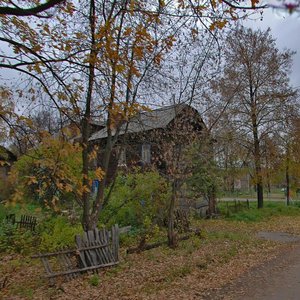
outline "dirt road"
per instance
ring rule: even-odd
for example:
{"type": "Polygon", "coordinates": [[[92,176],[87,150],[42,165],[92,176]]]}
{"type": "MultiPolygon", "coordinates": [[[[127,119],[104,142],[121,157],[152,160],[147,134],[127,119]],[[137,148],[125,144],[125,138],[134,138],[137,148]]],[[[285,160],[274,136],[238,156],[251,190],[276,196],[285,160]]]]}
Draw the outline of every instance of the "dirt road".
{"type": "MultiPolygon", "coordinates": [[[[278,241],[289,243],[288,247],[274,259],[256,268],[251,270],[243,276],[214,295],[209,299],[219,299],[250,300],[300,300],[300,245],[299,238],[291,237],[280,233],[277,235],[272,233],[270,238],[278,241]]],[[[269,235],[266,233],[262,233],[262,236],[269,235]]]]}

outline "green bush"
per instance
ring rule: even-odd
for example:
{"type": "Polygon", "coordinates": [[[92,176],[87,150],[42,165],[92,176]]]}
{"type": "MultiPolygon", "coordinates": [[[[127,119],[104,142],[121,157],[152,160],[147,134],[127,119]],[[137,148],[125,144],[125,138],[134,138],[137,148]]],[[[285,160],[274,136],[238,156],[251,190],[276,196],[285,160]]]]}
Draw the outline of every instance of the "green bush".
{"type": "Polygon", "coordinates": [[[19,229],[14,225],[3,220],[0,227],[0,252],[12,253],[10,252],[25,254],[32,253],[36,247],[39,242],[39,238],[36,234],[31,232],[31,231],[19,229]]]}
{"type": "Polygon", "coordinates": [[[121,226],[131,225],[137,229],[143,230],[148,229],[157,223],[161,223],[166,214],[167,209],[170,197],[170,188],[166,180],[155,171],[149,172],[139,172],[138,171],[125,175],[119,175],[116,179],[115,184],[109,203],[102,212],[100,222],[105,225],[110,226],[117,223],[121,226]]]}
{"type": "Polygon", "coordinates": [[[70,224],[65,217],[57,216],[59,217],[53,217],[45,222],[39,226],[38,230],[40,233],[41,238],[40,251],[54,251],[63,247],[74,247],[75,243],[75,235],[82,233],[82,228],[81,224],[73,225],[70,224]]]}

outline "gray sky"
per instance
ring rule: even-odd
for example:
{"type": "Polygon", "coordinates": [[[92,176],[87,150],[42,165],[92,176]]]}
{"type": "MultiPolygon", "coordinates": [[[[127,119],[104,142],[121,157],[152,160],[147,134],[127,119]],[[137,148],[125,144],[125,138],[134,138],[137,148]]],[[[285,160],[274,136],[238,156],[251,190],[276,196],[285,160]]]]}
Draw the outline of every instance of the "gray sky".
{"type": "Polygon", "coordinates": [[[286,49],[290,49],[297,52],[294,56],[293,60],[293,64],[292,71],[290,75],[291,83],[292,86],[300,88],[300,17],[299,12],[296,12],[291,15],[285,12],[277,10],[271,9],[267,9],[263,15],[263,19],[261,22],[259,19],[255,21],[247,20],[244,25],[254,28],[259,28],[264,30],[270,27],[272,36],[276,39],[277,46],[281,50],[286,49]]]}
{"type": "MultiPolygon", "coordinates": [[[[277,9],[265,9],[264,12],[262,21],[260,21],[260,14],[257,14],[257,17],[251,17],[257,20],[251,20],[247,19],[244,23],[244,25],[254,28],[260,28],[264,30],[270,27],[272,36],[276,39],[277,47],[282,50],[287,48],[297,52],[294,56],[292,71],[290,75],[291,83],[292,86],[300,88],[300,13],[296,12],[291,15],[284,11],[277,9]]],[[[9,82],[15,75],[18,79],[18,74],[9,70],[0,70],[0,81],[5,82],[9,82]]]]}

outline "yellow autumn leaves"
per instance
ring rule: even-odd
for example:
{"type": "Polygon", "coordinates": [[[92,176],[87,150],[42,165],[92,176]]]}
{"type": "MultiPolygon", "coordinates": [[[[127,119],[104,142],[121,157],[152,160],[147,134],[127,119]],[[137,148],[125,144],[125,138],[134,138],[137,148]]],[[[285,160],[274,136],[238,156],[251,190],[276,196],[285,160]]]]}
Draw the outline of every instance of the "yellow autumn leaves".
{"type": "MultiPolygon", "coordinates": [[[[99,167],[94,170],[89,172],[88,179],[88,185],[83,185],[82,174],[81,176],[82,162],[81,153],[79,144],[73,144],[60,138],[54,138],[47,135],[37,149],[33,149],[25,156],[21,157],[13,167],[9,179],[11,184],[15,185],[15,191],[11,199],[12,203],[21,202],[27,199],[32,201],[36,194],[41,202],[56,211],[59,209],[60,201],[77,201],[80,205],[80,199],[83,193],[91,191],[92,180],[101,180],[105,174],[99,167]]],[[[97,158],[97,148],[90,152],[90,160],[97,158]]]]}

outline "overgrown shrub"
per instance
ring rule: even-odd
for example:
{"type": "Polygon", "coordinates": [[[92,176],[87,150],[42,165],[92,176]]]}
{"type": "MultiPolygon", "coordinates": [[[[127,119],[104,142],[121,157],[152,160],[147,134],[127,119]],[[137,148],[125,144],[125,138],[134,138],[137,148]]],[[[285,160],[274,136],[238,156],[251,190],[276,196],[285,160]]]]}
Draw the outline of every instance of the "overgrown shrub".
{"type": "Polygon", "coordinates": [[[165,217],[170,197],[170,188],[168,182],[155,171],[147,172],[141,172],[137,169],[136,172],[124,175],[119,175],[116,179],[115,185],[109,202],[101,215],[101,223],[105,224],[108,226],[117,223],[121,226],[131,225],[137,229],[144,230],[149,230],[156,224],[162,223],[163,218],[165,217]]]}
{"type": "Polygon", "coordinates": [[[82,159],[81,158],[79,145],[74,145],[63,140],[47,137],[43,139],[38,148],[31,150],[28,154],[23,156],[13,165],[9,179],[15,186],[14,194],[12,198],[13,202],[35,201],[47,206],[57,210],[60,204],[72,201],[75,195],[81,188],[82,183],[81,178],[82,159]]]}
{"type": "Polygon", "coordinates": [[[74,247],[75,243],[75,239],[74,238],[76,234],[82,233],[82,228],[81,224],[73,225],[75,224],[70,224],[66,218],[61,216],[53,217],[46,221],[41,224],[38,229],[41,238],[40,251],[54,251],[63,247],[74,247]]]}
{"type": "Polygon", "coordinates": [[[32,253],[35,248],[39,242],[39,237],[35,234],[30,231],[26,230],[17,229],[16,227],[17,226],[3,220],[0,226],[0,252],[5,252],[10,253],[12,252],[25,254],[32,253]]]}

